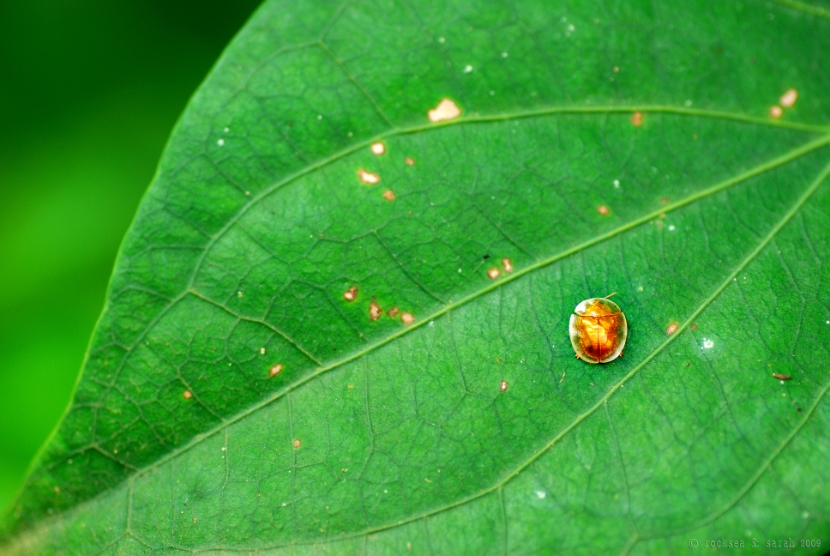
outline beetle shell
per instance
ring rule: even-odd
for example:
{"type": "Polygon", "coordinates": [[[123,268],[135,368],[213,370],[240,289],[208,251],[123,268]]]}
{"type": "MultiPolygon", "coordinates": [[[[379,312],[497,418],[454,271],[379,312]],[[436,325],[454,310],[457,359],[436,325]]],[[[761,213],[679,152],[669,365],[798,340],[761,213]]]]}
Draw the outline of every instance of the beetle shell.
{"type": "Polygon", "coordinates": [[[606,298],[592,298],[583,301],[576,306],[569,322],[569,332],[571,341],[577,356],[584,361],[594,364],[601,363],[607,363],[617,358],[621,353],[626,342],[628,329],[627,322],[624,314],[616,303],[606,298]]]}

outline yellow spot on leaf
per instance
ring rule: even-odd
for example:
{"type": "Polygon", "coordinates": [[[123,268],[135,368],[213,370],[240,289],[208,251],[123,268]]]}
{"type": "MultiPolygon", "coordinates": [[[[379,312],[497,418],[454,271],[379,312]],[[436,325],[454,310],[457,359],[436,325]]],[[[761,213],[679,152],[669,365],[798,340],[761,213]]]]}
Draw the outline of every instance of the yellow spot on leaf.
{"type": "Polygon", "coordinates": [[[360,180],[363,184],[374,185],[380,182],[380,177],[378,174],[370,172],[366,170],[361,168],[357,173],[360,180]]]}
{"type": "Polygon", "coordinates": [[[382,313],[382,309],[377,302],[373,301],[370,304],[369,312],[370,320],[374,321],[378,320],[382,313]]]}
{"type": "Polygon", "coordinates": [[[272,378],[276,376],[283,371],[283,364],[281,363],[277,363],[270,368],[269,373],[269,377],[272,378]]]}
{"type": "Polygon", "coordinates": [[[346,290],[343,294],[343,298],[348,302],[354,301],[358,294],[358,290],[357,286],[353,286],[346,290]]]}
{"type": "Polygon", "coordinates": [[[394,192],[390,190],[386,190],[383,194],[383,198],[387,200],[387,201],[391,201],[395,200],[396,197],[394,192]]]}
{"type": "Polygon", "coordinates": [[[436,108],[428,111],[428,117],[431,122],[437,122],[451,120],[457,118],[462,112],[455,102],[450,99],[445,98],[440,101],[436,108]]]}
{"type": "Polygon", "coordinates": [[[410,325],[414,322],[415,318],[412,314],[407,312],[403,312],[401,315],[401,320],[404,325],[410,325]]]}
{"type": "Polygon", "coordinates": [[[769,115],[773,118],[777,119],[781,117],[783,114],[783,110],[780,106],[776,105],[773,106],[769,108],[769,115]]]}
{"type": "Polygon", "coordinates": [[[501,272],[498,268],[492,267],[494,268],[490,268],[487,272],[488,277],[492,280],[496,279],[500,276],[501,272]]]}
{"type": "Polygon", "coordinates": [[[780,105],[785,108],[789,108],[795,105],[797,101],[798,97],[798,91],[794,88],[790,88],[783,94],[779,100],[780,105]]]}

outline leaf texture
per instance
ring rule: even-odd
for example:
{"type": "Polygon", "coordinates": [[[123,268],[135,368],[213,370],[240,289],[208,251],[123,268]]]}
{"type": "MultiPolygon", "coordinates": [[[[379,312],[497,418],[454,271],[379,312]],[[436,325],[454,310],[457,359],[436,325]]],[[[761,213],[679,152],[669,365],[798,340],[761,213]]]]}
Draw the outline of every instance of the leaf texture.
{"type": "Polygon", "coordinates": [[[491,553],[658,554],[685,551],[692,539],[737,538],[748,544],[788,538],[830,540],[828,479],[830,284],[824,268],[830,242],[830,71],[830,20],[796,3],[465,1],[288,2],[268,0],[231,44],[182,116],[124,244],[71,406],[37,461],[3,528],[1,550],[14,554],[134,554],[175,552],[487,554],[491,553]],[[614,292],[630,326],[624,357],[604,366],[575,360],[566,325],[577,302],[614,292]],[[426,116],[444,98],[458,105],[462,116],[435,124],[426,116]],[[769,111],[789,87],[798,89],[798,101],[777,119],[769,111]]]}

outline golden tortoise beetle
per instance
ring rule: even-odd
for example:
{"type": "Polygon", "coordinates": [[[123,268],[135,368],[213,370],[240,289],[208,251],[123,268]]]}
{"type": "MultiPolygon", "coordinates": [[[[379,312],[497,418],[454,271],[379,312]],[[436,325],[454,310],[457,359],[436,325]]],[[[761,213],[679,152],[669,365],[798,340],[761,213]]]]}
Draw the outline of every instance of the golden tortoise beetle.
{"type": "Polygon", "coordinates": [[[607,363],[621,356],[627,338],[628,328],[626,318],[619,306],[608,298],[614,295],[613,293],[603,298],[590,298],[579,303],[575,308],[569,322],[569,335],[577,358],[592,364],[607,363]]]}

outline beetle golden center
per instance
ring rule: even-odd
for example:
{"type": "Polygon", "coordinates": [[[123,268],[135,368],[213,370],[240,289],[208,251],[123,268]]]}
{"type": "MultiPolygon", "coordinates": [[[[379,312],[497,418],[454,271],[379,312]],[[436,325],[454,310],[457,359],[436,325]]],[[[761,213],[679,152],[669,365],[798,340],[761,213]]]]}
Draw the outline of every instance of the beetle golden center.
{"type": "Polygon", "coordinates": [[[589,363],[606,363],[612,361],[621,355],[627,336],[627,322],[624,314],[616,303],[606,298],[592,298],[583,301],[577,305],[570,318],[569,329],[570,338],[577,357],[589,363]]]}

